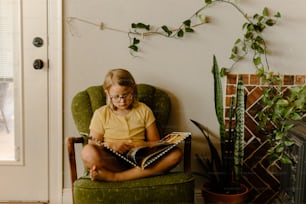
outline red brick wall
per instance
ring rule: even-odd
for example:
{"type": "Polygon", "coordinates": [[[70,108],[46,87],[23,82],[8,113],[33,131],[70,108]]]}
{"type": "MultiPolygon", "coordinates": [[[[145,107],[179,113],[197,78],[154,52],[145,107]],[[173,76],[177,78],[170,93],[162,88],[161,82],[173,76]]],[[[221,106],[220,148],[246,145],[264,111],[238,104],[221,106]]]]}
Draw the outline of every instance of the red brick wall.
{"type": "MultiPolygon", "coordinates": [[[[279,173],[280,168],[280,163],[276,162],[271,163],[270,157],[266,150],[270,147],[265,136],[257,131],[258,122],[257,121],[257,113],[263,108],[260,102],[262,96],[261,91],[263,88],[267,88],[267,86],[263,85],[257,75],[247,74],[242,75],[245,87],[245,93],[248,95],[246,103],[245,124],[245,151],[244,172],[246,173],[244,176],[244,182],[250,189],[250,200],[255,203],[270,203],[278,197],[278,190],[280,182],[279,173]]],[[[230,97],[236,95],[236,86],[238,78],[238,74],[232,74],[227,77],[225,102],[226,106],[225,111],[225,120],[228,121],[228,116],[230,100],[230,97]]],[[[306,85],[306,75],[283,75],[283,87],[282,91],[286,91],[288,87],[296,85],[306,85]]]]}

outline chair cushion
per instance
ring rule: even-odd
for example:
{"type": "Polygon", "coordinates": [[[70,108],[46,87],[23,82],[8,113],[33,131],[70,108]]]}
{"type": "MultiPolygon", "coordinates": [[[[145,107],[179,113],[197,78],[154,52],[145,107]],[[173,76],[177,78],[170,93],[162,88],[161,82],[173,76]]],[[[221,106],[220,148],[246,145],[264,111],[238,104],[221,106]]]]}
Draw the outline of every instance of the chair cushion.
{"type": "Polygon", "coordinates": [[[92,181],[87,177],[83,177],[74,182],[74,196],[75,204],[88,204],[109,203],[113,204],[118,203],[129,203],[133,204],[138,203],[168,203],[194,203],[194,178],[191,174],[181,173],[170,173],[161,176],[151,177],[140,179],[124,182],[110,182],[92,181]]]}

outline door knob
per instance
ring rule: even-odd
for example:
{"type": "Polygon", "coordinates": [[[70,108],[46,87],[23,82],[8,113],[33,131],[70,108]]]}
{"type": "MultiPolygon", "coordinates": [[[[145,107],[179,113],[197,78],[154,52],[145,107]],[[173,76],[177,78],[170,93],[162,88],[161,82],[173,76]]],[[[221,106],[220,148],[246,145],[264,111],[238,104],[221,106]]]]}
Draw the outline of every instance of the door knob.
{"type": "Polygon", "coordinates": [[[43,68],[44,66],[44,62],[40,59],[35,59],[33,63],[33,65],[34,69],[38,70],[43,68]]]}
{"type": "Polygon", "coordinates": [[[39,37],[35,37],[33,40],[32,44],[36,47],[42,47],[43,43],[43,39],[39,37]]]}

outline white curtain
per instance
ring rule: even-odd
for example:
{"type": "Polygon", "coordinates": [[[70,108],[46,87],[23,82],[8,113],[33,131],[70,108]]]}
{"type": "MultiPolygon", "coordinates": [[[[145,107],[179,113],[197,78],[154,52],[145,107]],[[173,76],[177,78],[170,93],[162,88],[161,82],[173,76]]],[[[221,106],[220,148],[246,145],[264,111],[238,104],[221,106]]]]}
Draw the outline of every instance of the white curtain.
{"type": "Polygon", "coordinates": [[[19,62],[19,53],[14,52],[14,50],[18,50],[19,44],[19,28],[17,27],[19,19],[18,12],[18,0],[0,0],[0,80],[13,79],[13,74],[16,66],[19,62]]]}

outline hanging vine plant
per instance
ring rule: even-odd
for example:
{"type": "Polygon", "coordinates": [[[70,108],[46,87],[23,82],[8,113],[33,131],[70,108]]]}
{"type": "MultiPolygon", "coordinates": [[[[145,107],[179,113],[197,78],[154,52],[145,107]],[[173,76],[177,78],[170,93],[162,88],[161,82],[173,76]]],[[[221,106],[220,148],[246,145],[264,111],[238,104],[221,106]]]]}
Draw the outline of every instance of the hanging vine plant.
{"type": "Polygon", "coordinates": [[[134,23],[131,24],[131,31],[128,32],[130,40],[130,44],[129,48],[132,54],[135,52],[139,52],[139,48],[141,40],[139,39],[152,35],[160,35],[169,38],[183,38],[188,33],[194,33],[196,27],[205,24],[209,22],[208,17],[204,13],[204,11],[215,4],[221,3],[225,3],[230,5],[239,12],[246,21],[242,26],[243,36],[236,40],[231,51],[230,59],[234,62],[230,68],[221,68],[221,74],[222,76],[231,71],[239,61],[243,59],[250,51],[253,51],[253,63],[257,69],[269,70],[269,66],[267,56],[267,48],[266,43],[262,35],[263,31],[268,27],[273,27],[281,16],[280,12],[275,13],[272,17],[270,17],[268,8],[264,8],[261,14],[256,13],[251,17],[246,13],[235,3],[229,0],[205,0],[205,5],[199,9],[189,18],[183,21],[179,27],[173,28],[167,25],[163,25],[154,30],[150,24],[146,24],[142,22],[134,23]]]}

